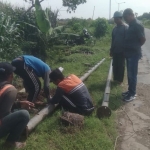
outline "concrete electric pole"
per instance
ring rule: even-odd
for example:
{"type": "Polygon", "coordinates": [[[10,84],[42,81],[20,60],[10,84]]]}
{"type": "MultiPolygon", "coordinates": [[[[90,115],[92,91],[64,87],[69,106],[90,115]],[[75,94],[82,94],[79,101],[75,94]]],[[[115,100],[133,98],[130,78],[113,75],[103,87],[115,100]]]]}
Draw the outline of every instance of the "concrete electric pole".
{"type": "Polygon", "coordinates": [[[111,0],[110,0],[109,13],[109,19],[111,19],[111,0]]]}

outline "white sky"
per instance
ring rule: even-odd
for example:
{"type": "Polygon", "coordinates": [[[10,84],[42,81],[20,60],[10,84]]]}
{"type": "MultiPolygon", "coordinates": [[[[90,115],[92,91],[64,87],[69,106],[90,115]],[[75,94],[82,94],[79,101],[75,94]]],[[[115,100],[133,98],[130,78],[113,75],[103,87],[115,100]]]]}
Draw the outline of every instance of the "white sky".
{"type": "MultiPolygon", "coordinates": [[[[61,8],[60,14],[59,18],[69,18],[73,17],[84,18],[92,18],[93,10],[95,5],[95,12],[94,19],[100,17],[110,18],[109,17],[109,4],[110,0],[91,0],[87,0],[87,3],[78,6],[78,7],[76,11],[71,13],[71,14],[64,11],[62,11],[68,9],[64,7],[62,7],[62,0],[45,0],[45,1],[41,3],[43,8],[51,6],[52,10],[59,9],[61,8]]],[[[112,6],[111,16],[112,16],[114,12],[118,10],[118,3],[124,2],[126,3],[120,4],[120,10],[123,10],[127,8],[132,8],[134,12],[136,12],[140,15],[141,15],[145,12],[150,12],[150,0],[111,0],[112,1],[111,8],[112,6]]],[[[5,1],[12,3],[13,5],[22,6],[28,7],[29,5],[21,0],[0,0],[0,1],[7,2],[5,1]]]]}

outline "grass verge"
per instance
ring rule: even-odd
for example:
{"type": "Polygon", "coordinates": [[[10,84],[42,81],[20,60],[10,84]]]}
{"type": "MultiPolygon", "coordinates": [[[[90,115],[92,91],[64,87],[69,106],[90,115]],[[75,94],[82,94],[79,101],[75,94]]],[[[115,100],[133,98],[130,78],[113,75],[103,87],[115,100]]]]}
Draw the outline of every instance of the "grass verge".
{"type": "Polygon", "coordinates": [[[150,25],[147,25],[144,27],[150,29],[150,25]]]}
{"type": "MultiPolygon", "coordinates": [[[[112,110],[112,115],[109,119],[105,119],[99,120],[96,116],[96,109],[92,116],[88,117],[85,117],[85,124],[83,129],[74,131],[69,127],[68,129],[60,124],[59,119],[61,112],[60,110],[57,111],[50,116],[46,117],[46,119],[40,123],[34,131],[27,140],[27,146],[23,150],[35,150],[33,149],[40,150],[113,150],[115,139],[117,135],[115,120],[115,114],[112,110]]],[[[105,57],[106,59],[102,65],[84,82],[88,88],[96,108],[100,106],[102,101],[108,72],[110,63],[109,53],[108,51],[109,47],[108,40],[104,39],[105,40],[100,41],[93,47],[91,49],[94,53],[89,55],[82,53],[75,53],[71,55],[67,56],[63,56],[63,58],[61,62],[58,61],[52,62],[49,59],[48,62],[50,65],[51,63],[53,68],[61,66],[65,68],[64,73],[66,75],[73,73],[81,77],[85,72],[89,70],[89,66],[84,64],[87,63],[93,66],[103,58],[105,57]]],[[[120,105],[120,101],[115,97],[119,97],[121,91],[120,87],[113,83],[110,98],[110,109],[115,110],[120,105]]]]}

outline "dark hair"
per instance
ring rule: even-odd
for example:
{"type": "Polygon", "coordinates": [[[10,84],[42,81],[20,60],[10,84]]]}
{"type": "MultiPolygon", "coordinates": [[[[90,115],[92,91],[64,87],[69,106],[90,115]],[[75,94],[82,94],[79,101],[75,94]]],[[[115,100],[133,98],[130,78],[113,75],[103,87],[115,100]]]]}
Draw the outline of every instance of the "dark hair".
{"type": "Polygon", "coordinates": [[[52,81],[63,80],[64,78],[64,76],[61,71],[57,68],[58,69],[53,70],[50,74],[49,77],[51,82],[52,81]]]}
{"type": "Polygon", "coordinates": [[[0,62],[0,81],[4,81],[7,80],[7,79],[9,76],[10,75],[14,72],[15,68],[16,67],[13,67],[10,63],[6,62],[0,62]]]}
{"type": "Polygon", "coordinates": [[[121,21],[123,17],[114,17],[114,19],[117,18],[121,19],[121,21]]]}
{"type": "Polygon", "coordinates": [[[10,74],[9,75],[4,73],[0,73],[0,82],[6,81],[8,78],[10,74]]]}
{"type": "Polygon", "coordinates": [[[128,8],[124,10],[123,15],[123,16],[130,15],[134,15],[133,10],[130,8],[128,8]]]}

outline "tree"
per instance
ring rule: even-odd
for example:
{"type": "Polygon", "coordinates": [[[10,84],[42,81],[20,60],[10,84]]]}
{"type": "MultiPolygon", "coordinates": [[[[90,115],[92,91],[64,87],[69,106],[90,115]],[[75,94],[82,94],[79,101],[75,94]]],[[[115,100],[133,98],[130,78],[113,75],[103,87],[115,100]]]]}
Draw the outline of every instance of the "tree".
{"type": "Polygon", "coordinates": [[[73,10],[71,11],[75,11],[78,5],[85,3],[86,3],[86,0],[63,0],[63,6],[68,7],[68,11],[73,10]]]}
{"type": "Polygon", "coordinates": [[[94,35],[97,39],[98,38],[102,37],[107,33],[108,27],[108,23],[106,19],[102,18],[99,18],[95,20],[94,25],[95,28],[94,35]]]}
{"type": "MultiPolygon", "coordinates": [[[[61,0],[63,1],[63,5],[64,7],[68,7],[67,11],[70,12],[72,11],[70,10],[75,11],[77,7],[77,6],[81,4],[86,3],[87,0],[61,0]]],[[[29,7],[29,10],[28,8],[27,12],[30,11],[34,6],[35,8],[35,4],[34,0],[23,0],[26,2],[31,3],[31,7],[29,7]]],[[[38,2],[40,2],[40,3],[44,1],[45,0],[42,0],[38,2]]]]}
{"type": "Polygon", "coordinates": [[[143,15],[139,16],[138,17],[139,20],[143,20],[144,18],[149,20],[150,18],[150,12],[148,13],[143,13],[143,15]]]}
{"type": "Polygon", "coordinates": [[[135,17],[137,18],[138,17],[138,13],[135,12],[135,17]]]}

